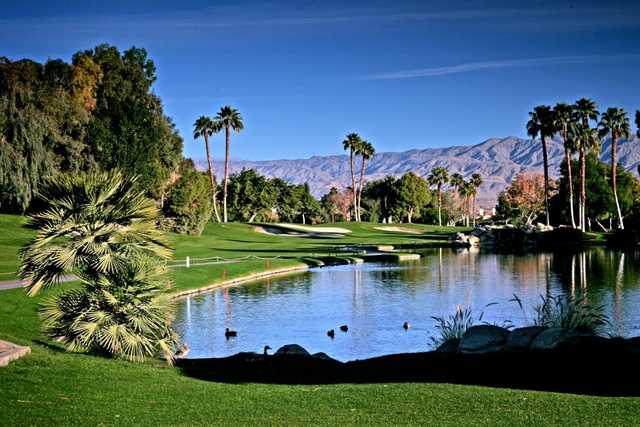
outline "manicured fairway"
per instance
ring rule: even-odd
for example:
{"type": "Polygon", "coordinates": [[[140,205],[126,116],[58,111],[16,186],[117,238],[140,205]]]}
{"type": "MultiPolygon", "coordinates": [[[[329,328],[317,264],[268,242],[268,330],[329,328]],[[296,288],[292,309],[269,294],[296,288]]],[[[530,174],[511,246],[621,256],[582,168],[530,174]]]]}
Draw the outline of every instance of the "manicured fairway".
{"type": "MultiPolygon", "coordinates": [[[[179,370],[156,362],[139,365],[87,355],[68,354],[41,335],[36,304],[51,293],[34,298],[27,298],[21,289],[0,291],[0,338],[32,347],[33,354],[0,370],[0,425],[14,426],[29,425],[298,425],[374,424],[487,425],[633,425],[640,419],[640,398],[608,398],[442,384],[386,384],[295,386],[260,384],[226,384],[205,382],[184,376],[179,370]]],[[[259,234],[247,225],[208,226],[204,237],[174,236],[176,258],[239,257],[250,255],[284,258],[269,261],[273,267],[302,263],[300,256],[315,258],[330,255],[328,249],[338,244],[356,243],[383,244],[435,243],[451,231],[423,228],[429,235],[410,235],[372,230],[373,226],[348,224],[351,235],[337,239],[300,238],[259,234]]],[[[220,276],[231,277],[265,267],[265,260],[258,259],[243,263],[175,269],[177,287],[183,289],[205,285],[220,276]]],[[[22,218],[2,216],[2,234],[0,238],[0,260],[8,269],[17,266],[16,250],[30,234],[18,228],[22,218]]],[[[57,291],[74,284],[64,284],[57,291]]]]}

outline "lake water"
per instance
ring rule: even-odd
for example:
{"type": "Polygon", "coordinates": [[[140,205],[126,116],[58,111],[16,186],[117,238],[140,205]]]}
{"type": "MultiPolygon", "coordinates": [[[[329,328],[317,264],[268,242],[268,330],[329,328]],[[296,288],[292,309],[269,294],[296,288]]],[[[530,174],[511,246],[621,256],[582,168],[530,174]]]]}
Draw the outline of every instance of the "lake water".
{"type": "Polygon", "coordinates": [[[285,344],[298,343],[311,352],[323,352],[342,361],[393,353],[426,351],[432,348],[430,337],[435,334],[433,317],[452,314],[458,305],[471,307],[477,318],[484,311],[483,321],[500,323],[510,321],[517,326],[530,323],[534,306],[540,302],[540,295],[582,294],[591,302],[603,306],[611,321],[608,333],[626,336],[640,335],[640,253],[594,248],[582,252],[540,253],[521,255],[508,255],[465,250],[435,249],[423,252],[422,260],[399,263],[371,263],[315,269],[302,273],[221,289],[181,300],[175,328],[190,348],[189,357],[218,357],[245,351],[261,352],[265,344],[275,349],[285,344]],[[238,336],[227,340],[223,334],[226,327],[238,331],[238,336]],[[515,294],[524,302],[525,312],[515,303],[508,301],[515,294]],[[326,331],[335,329],[335,339],[328,338],[326,331]],[[343,333],[337,328],[345,323],[349,332],[343,333]],[[412,327],[406,332],[402,326],[406,320],[412,327]]]}

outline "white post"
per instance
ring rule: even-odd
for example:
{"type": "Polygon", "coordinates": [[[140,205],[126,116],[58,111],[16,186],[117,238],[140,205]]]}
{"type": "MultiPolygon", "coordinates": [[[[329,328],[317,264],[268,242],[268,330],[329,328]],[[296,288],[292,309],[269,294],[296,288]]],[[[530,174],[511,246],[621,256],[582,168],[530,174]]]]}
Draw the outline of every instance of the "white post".
{"type": "Polygon", "coordinates": [[[190,266],[190,258],[188,255],[186,258],[186,267],[189,268],[190,266]]]}

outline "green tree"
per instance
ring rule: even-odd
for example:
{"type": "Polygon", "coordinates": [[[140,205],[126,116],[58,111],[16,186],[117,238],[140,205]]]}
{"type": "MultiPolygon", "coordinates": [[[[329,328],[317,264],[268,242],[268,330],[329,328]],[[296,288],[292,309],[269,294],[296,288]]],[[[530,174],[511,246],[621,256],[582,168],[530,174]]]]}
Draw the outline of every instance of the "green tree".
{"type": "Polygon", "coordinates": [[[573,153],[575,152],[575,143],[570,137],[570,129],[574,122],[574,113],[573,108],[571,105],[564,103],[557,103],[553,110],[553,118],[555,130],[557,132],[561,135],[565,152],[565,160],[568,170],[568,183],[569,197],[568,199],[570,220],[573,228],[576,228],[576,224],[574,212],[574,194],[572,173],[571,169],[573,153]]]}
{"type": "Polygon", "coordinates": [[[223,220],[225,223],[228,221],[227,202],[229,168],[230,152],[230,134],[232,130],[238,133],[245,128],[241,114],[235,109],[229,106],[223,106],[217,114],[214,120],[214,131],[216,132],[225,131],[225,159],[223,185],[223,220]]]}
{"type": "Polygon", "coordinates": [[[205,116],[200,116],[194,124],[194,130],[193,135],[195,139],[202,137],[204,139],[208,165],[208,171],[210,183],[213,208],[217,222],[221,222],[220,216],[218,211],[217,202],[217,186],[214,169],[212,156],[211,155],[209,143],[209,137],[214,133],[214,123],[212,119],[205,116]]]}
{"type": "Polygon", "coordinates": [[[359,150],[362,142],[362,138],[356,133],[349,133],[346,137],[342,142],[344,151],[349,151],[351,180],[352,184],[353,201],[354,215],[356,221],[358,221],[357,202],[357,190],[355,178],[355,157],[359,150]]]}
{"type": "Polygon", "coordinates": [[[212,203],[208,177],[203,173],[196,171],[192,159],[188,159],[183,161],[179,171],[180,176],[175,183],[171,186],[168,199],[165,210],[165,215],[169,221],[168,227],[174,231],[181,233],[200,235],[208,221],[210,220],[212,211],[212,203]]]}
{"type": "Polygon", "coordinates": [[[527,124],[527,133],[534,141],[537,136],[540,136],[543,153],[543,165],[545,185],[545,207],[546,225],[550,225],[549,206],[549,188],[548,184],[549,180],[548,167],[548,158],[546,138],[553,136],[554,132],[553,116],[551,108],[545,105],[535,106],[533,111],[529,113],[530,119],[527,124]]]}
{"type": "Polygon", "coordinates": [[[19,274],[21,278],[29,281],[28,293],[33,296],[41,290],[56,285],[64,274],[75,274],[82,280],[82,288],[74,289],[46,302],[42,311],[45,330],[49,336],[59,338],[68,351],[89,351],[109,354],[137,362],[160,353],[171,362],[178,336],[171,329],[172,311],[164,295],[169,283],[164,277],[166,267],[162,261],[170,256],[171,252],[164,237],[156,228],[157,210],[152,200],[146,198],[143,192],[136,191],[136,179],[126,179],[119,173],[94,173],[92,174],[62,175],[46,180],[41,189],[39,208],[30,215],[28,226],[36,230],[35,238],[21,251],[22,263],[19,274]]]}
{"type": "Polygon", "coordinates": [[[442,227],[442,187],[449,182],[449,175],[447,170],[443,167],[435,167],[431,172],[427,178],[429,185],[436,187],[437,194],[438,212],[438,225],[442,227]]]}
{"type": "Polygon", "coordinates": [[[601,119],[598,125],[599,133],[599,137],[603,138],[610,135],[611,139],[611,186],[615,202],[618,219],[618,224],[620,229],[624,229],[624,223],[617,192],[617,143],[620,138],[628,139],[631,135],[631,129],[628,117],[625,111],[620,108],[609,108],[602,114],[601,119]]]}
{"type": "Polygon", "coordinates": [[[408,222],[411,223],[414,217],[419,215],[421,209],[429,202],[431,195],[426,181],[412,172],[403,175],[400,179],[396,181],[396,200],[395,207],[399,217],[406,217],[408,222]]]}
{"type": "Polygon", "coordinates": [[[365,198],[378,201],[377,208],[379,211],[377,217],[382,219],[386,222],[391,221],[396,203],[396,185],[397,179],[392,176],[388,176],[383,179],[373,181],[368,183],[364,188],[363,193],[365,198]]]}
{"type": "Polygon", "coordinates": [[[364,174],[367,160],[371,159],[375,153],[375,149],[371,143],[367,141],[362,140],[357,148],[357,152],[361,157],[361,166],[360,173],[359,184],[357,192],[357,200],[356,213],[357,221],[361,221],[361,207],[362,195],[364,183],[364,174]]]}
{"type": "MultiPolygon", "coordinates": [[[[265,221],[271,217],[271,211],[276,207],[277,191],[274,182],[259,174],[253,169],[243,169],[241,172],[231,175],[229,181],[229,216],[231,220],[244,222],[265,221]]],[[[290,184],[282,183],[286,186],[290,184]]]]}
{"type": "Polygon", "coordinates": [[[598,144],[595,137],[594,132],[589,130],[590,124],[590,120],[597,120],[599,114],[596,103],[592,99],[580,98],[573,106],[575,121],[580,124],[570,127],[572,137],[576,144],[579,154],[579,181],[580,185],[579,196],[579,226],[582,231],[586,231],[586,188],[585,184],[586,176],[586,163],[585,159],[588,150],[596,148],[598,144]]]}

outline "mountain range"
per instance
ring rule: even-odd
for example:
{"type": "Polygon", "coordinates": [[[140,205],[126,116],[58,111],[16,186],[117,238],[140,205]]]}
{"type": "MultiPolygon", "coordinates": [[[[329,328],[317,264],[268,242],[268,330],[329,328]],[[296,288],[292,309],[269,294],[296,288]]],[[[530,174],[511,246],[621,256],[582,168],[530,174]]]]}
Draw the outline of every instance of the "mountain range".
{"type": "MultiPolygon", "coordinates": [[[[366,180],[380,179],[387,175],[399,176],[411,170],[425,178],[435,166],[444,166],[451,173],[459,172],[466,178],[477,172],[483,176],[484,182],[479,190],[478,199],[479,206],[490,207],[495,205],[498,193],[506,188],[517,173],[524,172],[543,172],[543,158],[540,141],[513,137],[492,138],[475,145],[438,148],[414,149],[402,152],[378,152],[367,165],[365,174],[366,180]]],[[[251,161],[239,160],[231,162],[231,172],[237,172],[244,168],[253,168],[265,176],[281,178],[296,184],[308,182],[314,196],[319,197],[328,192],[331,187],[344,188],[351,183],[349,161],[348,155],[334,155],[330,156],[314,156],[306,159],[251,161]]],[[[618,145],[619,162],[627,169],[636,172],[640,161],[640,140],[635,136],[628,141],[622,140],[618,145]]],[[[548,140],[549,171],[552,177],[557,176],[564,154],[563,144],[559,139],[548,140]]],[[[601,149],[601,159],[610,162],[610,140],[604,140],[601,149]]],[[[222,176],[223,164],[216,161],[215,166],[218,178],[222,176]]],[[[199,160],[195,162],[199,169],[206,170],[206,160],[199,160]]]]}

